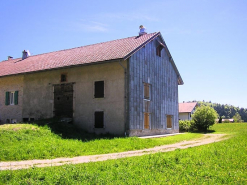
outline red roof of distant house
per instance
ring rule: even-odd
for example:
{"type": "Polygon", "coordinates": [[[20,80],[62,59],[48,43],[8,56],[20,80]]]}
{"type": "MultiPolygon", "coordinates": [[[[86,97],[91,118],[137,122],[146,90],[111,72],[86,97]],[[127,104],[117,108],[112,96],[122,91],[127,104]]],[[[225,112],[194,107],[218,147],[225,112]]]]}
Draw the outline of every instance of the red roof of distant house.
{"type": "Polygon", "coordinates": [[[69,66],[74,66],[84,64],[106,61],[117,59],[127,58],[130,56],[141,47],[153,39],[161,33],[159,31],[154,33],[146,34],[142,36],[137,36],[121,39],[80,47],[58,51],[42,54],[30,56],[22,61],[22,58],[7,60],[0,63],[0,76],[5,76],[9,75],[25,73],[37,71],[49,70],[50,69],[61,68],[69,66]]]}
{"type": "Polygon", "coordinates": [[[195,107],[197,104],[197,102],[193,102],[189,103],[179,103],[179,113],[185,112],[183,113],[191,112],[192,112],[192,111],[195,107]]]}

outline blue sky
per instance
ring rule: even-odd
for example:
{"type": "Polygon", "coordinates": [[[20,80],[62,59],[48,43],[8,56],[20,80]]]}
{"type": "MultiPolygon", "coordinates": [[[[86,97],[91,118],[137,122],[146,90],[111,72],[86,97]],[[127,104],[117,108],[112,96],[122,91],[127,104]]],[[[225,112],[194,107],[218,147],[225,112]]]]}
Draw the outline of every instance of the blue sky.
{"type": "Polygon", "coordinates": [[[76,0],[55,0],[51,1],[45,0],[40,1],[36,0],[12,0],[8,1],[0,0],[0,23],[1,27],[0,32],[0,61],[6,60],[9,55],[15,58],[21,57],[22,51],[27,48],[33,55],[70,48],[117,39],[133,36],[138,34],[138,28],[141,23],[146,27],[149,33],[160,31],[167,44],[185,84],[179,87],[179,101],[205,100],[223,104],[230,104],[236,106],[247,108],[247,100],[246,96],[247,88],[247,59],[246,55],[247,47],[247,0],[148,0],[102,1],[96,0],[92,1],[76,0]]]}

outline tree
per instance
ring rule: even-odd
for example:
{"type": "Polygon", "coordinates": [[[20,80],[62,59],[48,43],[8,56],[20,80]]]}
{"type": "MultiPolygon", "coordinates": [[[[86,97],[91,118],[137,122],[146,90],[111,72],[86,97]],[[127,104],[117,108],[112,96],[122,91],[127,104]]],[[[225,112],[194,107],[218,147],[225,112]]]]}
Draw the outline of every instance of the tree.
{"type": "Polygon", "coordinates": [[[220,115],[219,122],[217,123],[222,123],[222,117],[220,115]]]}
{"type": "Polygon", "coordinates": [[[215,124],[217,117],[218,119],[218,115],[217,112],[212,107],[208,106],[199,106],[201,107],[197,108],[195,112],[192,116],[192,118],[194,122],[194,127],[199,131],[207,131],[207,129],[214,124],[215,124]]]}
{"type": "Polygon", "coordinates": [[[237,113],[233,116],[234,122],[242,122],[242,119],[239,113],[237,113]]]}

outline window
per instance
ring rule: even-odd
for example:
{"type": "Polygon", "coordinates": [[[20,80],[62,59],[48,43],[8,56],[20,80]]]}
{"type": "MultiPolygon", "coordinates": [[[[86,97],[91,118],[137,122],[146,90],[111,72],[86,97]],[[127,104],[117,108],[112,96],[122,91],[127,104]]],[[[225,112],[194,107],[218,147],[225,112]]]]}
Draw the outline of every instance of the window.
{"type": "Polygon", "coordinates": [[[94,124],[95,128],[104,128],[104,112],[102,111],[98,111],[96,112],[95,113],[95,126],[94,124]]]}
{"type": "Polygon", "coordinates": [[[14,105],[14,92],[10,92],[9,95],[9,103],[10,105],[14,105]]]}
{"type": "Polygon", "coordinates": [[[172,128],[172,115],[167,115],[167,128],[172,128]]]}
{"type": "Polygon", "coordinates": [[[15,119],[11,119],[11,123],[13,124],[17,123],[17,120],[15,119]]]}
{"type": "Polygon", "coordinates": [[[29,118],[23,118],[23,122],[25,123],[29,121],[29,118]]]}
{"type": "Polygon", "coordinates": [[[149,100],[150,100],[150,84],[146,83],[144,83],[144,99],[149,100]]]}
{"type": "Polygon", "coordinates": [[[144,129],[150,129],[150,120],[151,114],[146,112],[144,112],[144,129]]]}
{"type": "Polygon", "coordinates": [[[61,82],[66,82],[67,80],[67,74],[61,74],[61,82]]]}
{"type": "Polygon", "coordinates": [[[18,105],[18,91],[14,91],[16,92],[6,92],[5,101],[5,105],[18,105]]]}
{"type": "Polygon", "coordinates": [[[163,48],[162,44],[161,46],[160,44],[156,49],[156,55],[160,57],[161,57],[161,51],[163,48]]]}
{"type": "Polygon", "coordinates": [[[94,84],[94,97],[97,98],[104,98],[104,81],[96,81],[94,84]]]}

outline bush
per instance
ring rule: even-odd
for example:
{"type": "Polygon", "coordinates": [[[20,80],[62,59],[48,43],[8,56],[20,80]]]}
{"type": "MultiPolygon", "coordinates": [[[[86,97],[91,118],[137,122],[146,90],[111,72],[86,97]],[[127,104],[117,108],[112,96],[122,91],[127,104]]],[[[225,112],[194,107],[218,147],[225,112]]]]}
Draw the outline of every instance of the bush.
{"type": "Polygon", "coordinates": [[[227,119],[226,119],[222,122],[225,123],[229,123],[231,122],[227,119]]]}
{"type": "Polygon", "coordinates": [[[193,124],[194,126],[193,121],[187,120],[179,120],[179,131],[186,131],[186,132],[194,130],[193,129],[193,124]]]}
{"type": "Polygon", "coordinates": [[[210,128],[209,127],[215,124],[215,120],[218,118],[218,114],[217,113],[212,107],[206,106],[202,106],[198,108],[197,108],[195,112],[192,116],[192,118],[194,122],[194,128],[198,130],[199,131],[206,131],[210,128]]]}

